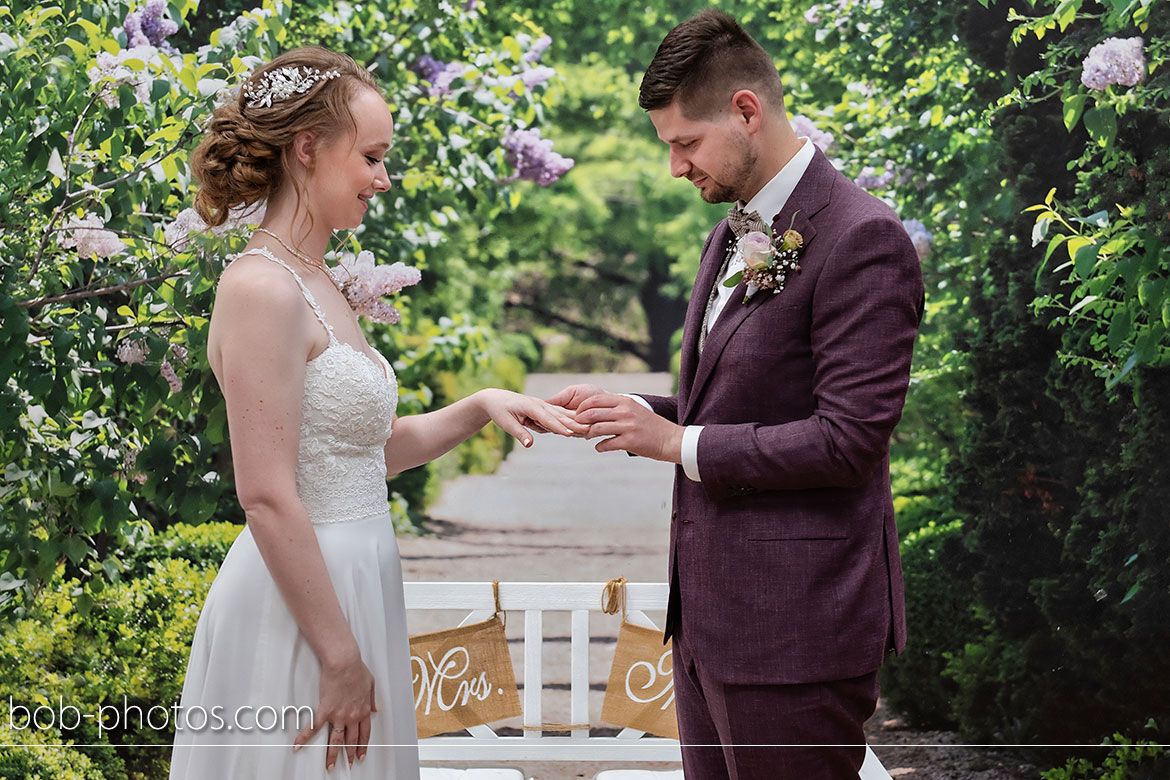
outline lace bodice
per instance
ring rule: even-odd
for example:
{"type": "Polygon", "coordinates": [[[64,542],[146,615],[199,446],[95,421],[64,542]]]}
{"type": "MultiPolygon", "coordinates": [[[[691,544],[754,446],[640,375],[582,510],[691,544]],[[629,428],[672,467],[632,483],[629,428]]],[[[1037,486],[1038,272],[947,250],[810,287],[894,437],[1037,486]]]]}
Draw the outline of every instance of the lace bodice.
{"type": "Polygon", "coordinates": [[[296,483],[298,493],[313,524],[332,523],[363,519],[387,511],[388,501],[384,447],[391,434],[391,425],[398,401],[398,389],[395,375],[388,361],[379,353],[377,364],[361,351],[337,339],[323,312],[297,272],[263,247],[245,253],[263,256],[287,269],[297,282],[305,298],[328,334],[329,343],[325,350],[306,363],[296,483]]]}

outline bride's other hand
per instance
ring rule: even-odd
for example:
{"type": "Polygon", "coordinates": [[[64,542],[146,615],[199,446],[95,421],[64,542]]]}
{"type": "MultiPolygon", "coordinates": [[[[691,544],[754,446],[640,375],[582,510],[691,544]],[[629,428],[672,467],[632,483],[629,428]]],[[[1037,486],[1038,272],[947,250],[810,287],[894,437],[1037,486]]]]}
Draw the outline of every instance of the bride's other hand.
{"type": "Polygon", "coordinates": [[[310,725],[303,729],[294,741],[294,750],[298,750],[324,728],[329,730],[325,761],[327,772],[332,770],[340,753],[344,749],[350,766],[366,757],[371,727],[371,713],[377,711],[374,699],[374,678],[360,657],[359,652],[346,659],[333,663],[322,663],[319,687],[319,703],[310,725]]]}
{"type": "Polygon", "coordinates": [[[546,400],[550,404],[572,410],[576,410],[586,399],[606,392],[603,388],[590,384],[577,384],[568,386],[546,400]]]}
{"type": "Polygon", "coordinates": [[[575,413],[568,409],[554,405],[536,398],[500,389],[488,389],[477,392],[476,397],[481,409],[506,432],[512,435],[525,447],[531,446],[533,438],[526,428],[569,436],[582,436],[588,432],[588,427],[576,422],[575,413]]]}

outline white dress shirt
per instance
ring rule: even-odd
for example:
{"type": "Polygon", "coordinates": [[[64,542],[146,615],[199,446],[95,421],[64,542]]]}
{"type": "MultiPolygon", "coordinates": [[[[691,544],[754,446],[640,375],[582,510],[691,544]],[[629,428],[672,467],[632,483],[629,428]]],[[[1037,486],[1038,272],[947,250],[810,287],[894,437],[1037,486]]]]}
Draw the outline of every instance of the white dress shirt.
{"type": "MultiPolygon", "coordinates": [[[[748,212],[756,211],[768,225],[783,208],[814,157],[814,147],[807,137],[800,137],[801,147],[789,162],[746,204],[737,203],[748,212]]],[[[742,254],[737,244],[725,275],[716,282],[717,296],[711,307],[706,324],[709,333],[736,289],[723,286],[723,282],[744,268],[742,254]]],[[[694,481],[700,481],[697,456],[699,437],[704,426],[690,425],[684,430],[681,457],[683,469],[687,477],[694,481]]],[[[648,408],[650,404],[635,394],[633,397],[648,408]]]]}

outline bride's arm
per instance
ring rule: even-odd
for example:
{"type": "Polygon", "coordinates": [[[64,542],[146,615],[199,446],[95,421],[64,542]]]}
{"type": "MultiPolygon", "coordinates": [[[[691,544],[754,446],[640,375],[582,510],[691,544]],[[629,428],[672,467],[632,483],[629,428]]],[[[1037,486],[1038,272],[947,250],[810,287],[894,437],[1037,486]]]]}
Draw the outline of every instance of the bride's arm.
{"type": "Polygon", "coordinates": [[[391,436],[384,449],[388,476],[422,465],[444,454],[471,436],[492,420],[526,447],[532,444],[532,435],[525,427],[526,422],[535,421],[547,430],[564,435],[584,434],[588,428],[576,423],[571,412],[538,399],[499,389],[482,390],[439,410],[395,419],[391,436]]]}
{"type": "Polygon", "coordinates": [[[218,290],[215,307],[216,326],[226,334],[219,342],[220,371],[219,377],[226,404],[237,495],[260,554],[298,626],[322,665],[322,700],[313,721],[314,731],[322,727],[326,718],[355,727],[371,712],[373,680],[360,658],[360,650],[335,593],[313,527],[296,490],[295,475],[298,453],[306,358],[313,346],[310,328],[316,324],[292,278],[280,267],[254,264],[225,273],[218,290]]]}

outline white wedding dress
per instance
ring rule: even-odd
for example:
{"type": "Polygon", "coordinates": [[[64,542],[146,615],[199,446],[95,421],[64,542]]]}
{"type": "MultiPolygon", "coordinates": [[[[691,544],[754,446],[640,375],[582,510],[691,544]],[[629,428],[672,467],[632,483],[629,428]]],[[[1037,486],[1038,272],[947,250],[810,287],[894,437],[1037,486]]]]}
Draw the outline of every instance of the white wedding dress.
{"type": "Polygon", "coordinates": [[[296,485],[315,530],[336,594],[376,685],[367,758],[350,767],[343,750],[332,773],[324,768],[328,723],[296,754],[290,746],[319,700],[319,663],[284,602],[247,527],[232,545],[211,587],[196,627],[179,711],[169,779],[173,780],[416,780],[420,775],[401,566],[388,504],[383,450],[398,400],[396,379],[386,359],[379,354],[380,365],[358,350],[338,340],[306,285],[292,268],[264,249],[255,251],[288,269],[329,336],[328,348],[306,364],[296,485]],[[299,725],[295,708],[303,707],[299,725]]]}

